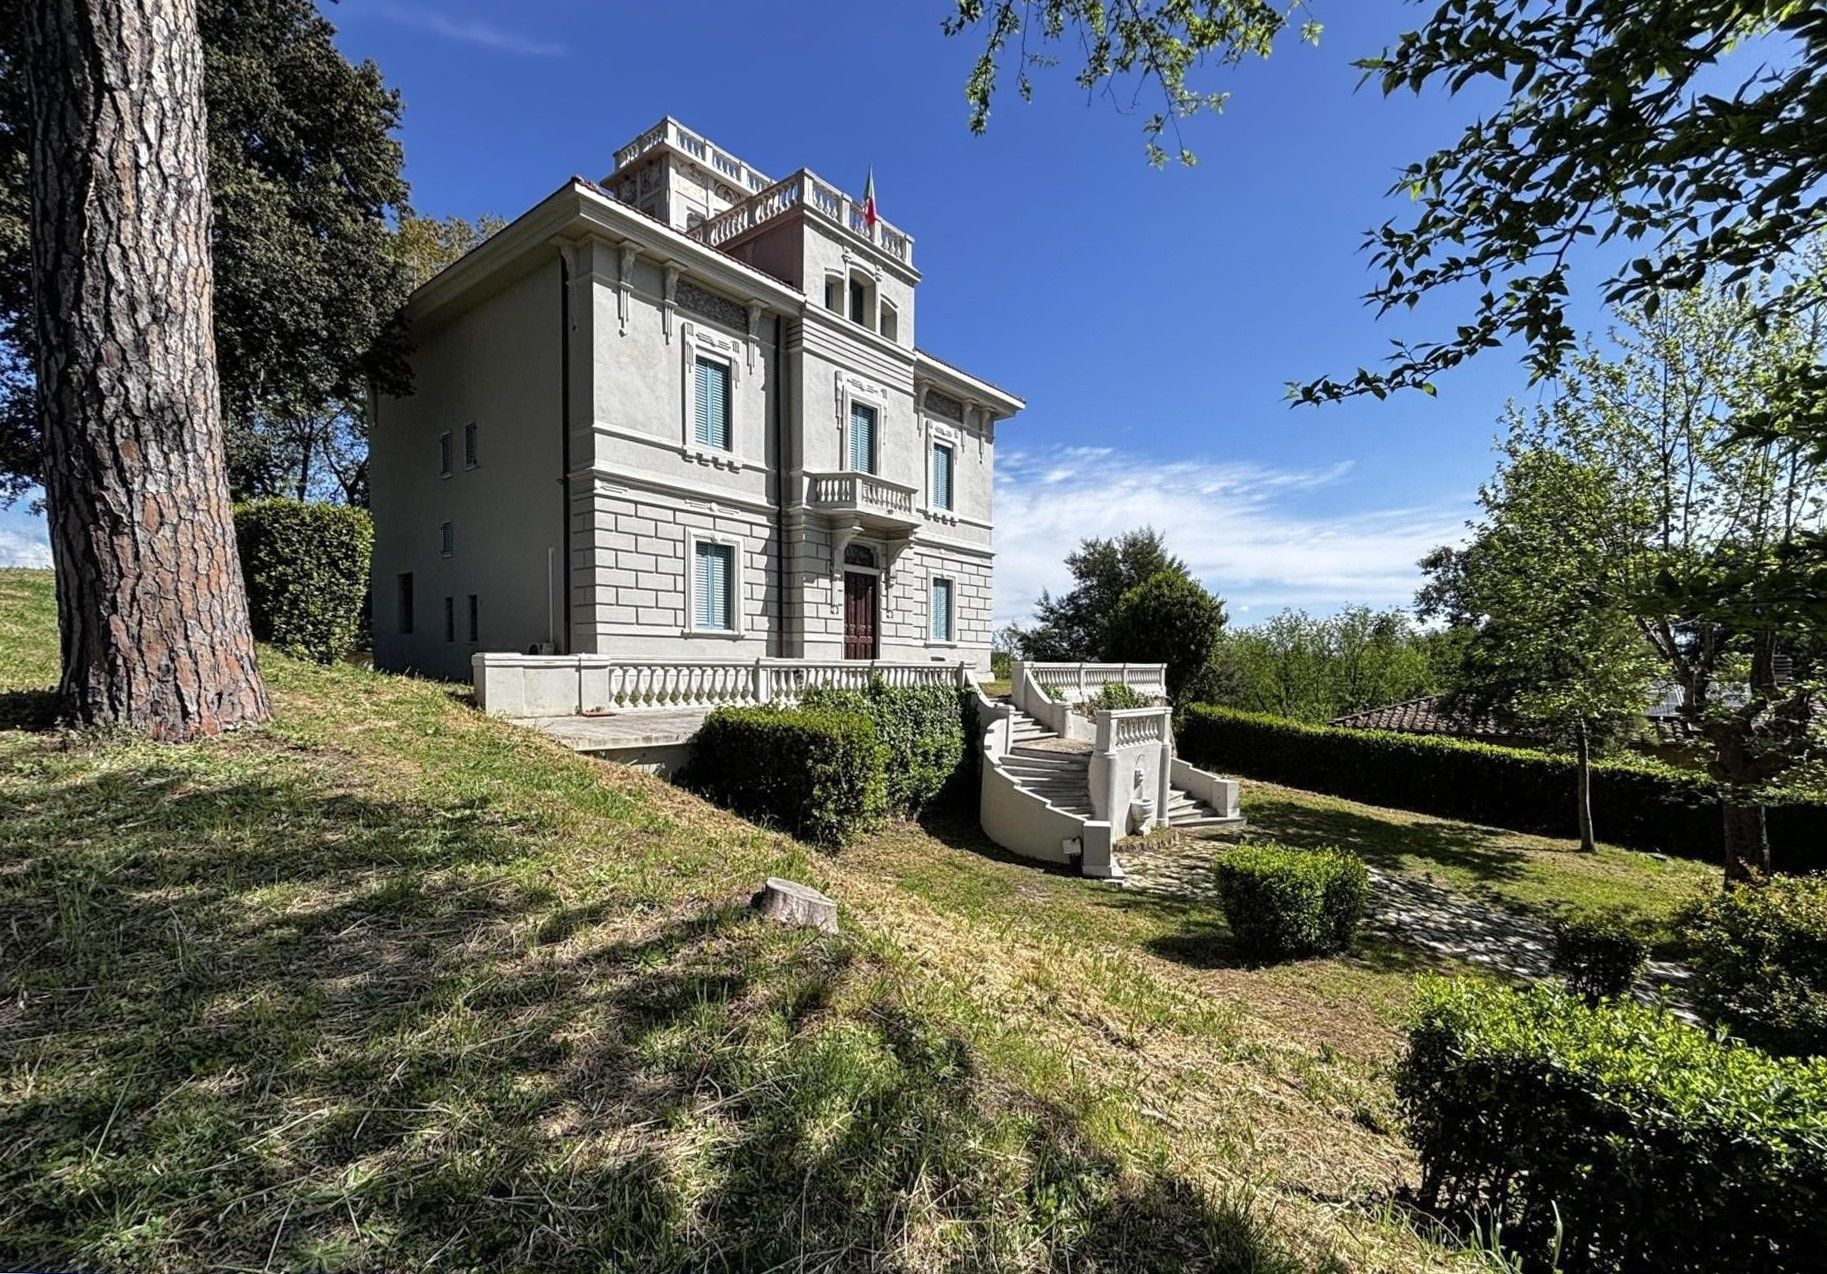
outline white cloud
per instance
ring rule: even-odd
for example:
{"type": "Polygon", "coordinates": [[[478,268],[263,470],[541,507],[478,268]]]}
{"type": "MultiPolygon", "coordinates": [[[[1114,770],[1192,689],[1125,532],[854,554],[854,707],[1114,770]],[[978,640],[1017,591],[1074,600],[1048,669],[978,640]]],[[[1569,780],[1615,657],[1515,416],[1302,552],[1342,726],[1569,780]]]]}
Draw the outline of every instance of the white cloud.
{"type": "Polygon", "coordinates": [[[1305,469],[1211,460],[1156,461],[1124,450],[1083,447],[1001,453],[996,461],[996,622],[1025,621],[1043,587],[1057,594],[1072,584],[1062,558],[1084,538],[1110,536],[1149,524],[1165,533],[1169,546],[1207,586],[1223,597],[1234,620],[1246,621],[1289,605],[1325,612],[1350,603],[1408,606],[1421,579],[1415,563],[1429,548],[1461,538],[1467,508],[1409,506],[1354,513],[1308,513],[1316,493],[1347,487],[1353,471],[1350,462],[1305,469]]]}
{"type": "Polygon", "coordinates": [[[0,524],[0,567],[16,567],[49,568],[52,564],[50,547],[41,522],[35,528],[21,519],[14,525],[0,524]]]}
{"type": "Polygon", "coordinates": [[[566,53],[564,46],[554,42],[539,40],[479,19],[455,16],[436,8],[417,3],[404,3],[393,0],[370,0],[366,10],[385,20],[423,30],[453,40],[503,52],[536,57],[560,57],[566,53]]]}

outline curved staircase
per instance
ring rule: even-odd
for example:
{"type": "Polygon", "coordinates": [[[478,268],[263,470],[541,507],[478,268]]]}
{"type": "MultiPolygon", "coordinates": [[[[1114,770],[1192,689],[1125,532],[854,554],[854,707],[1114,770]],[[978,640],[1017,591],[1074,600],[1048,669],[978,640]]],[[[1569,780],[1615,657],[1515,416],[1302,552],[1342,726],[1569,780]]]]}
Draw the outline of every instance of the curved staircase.
{"type": "MultiPolygon", "coordinates": [[[[1010,747],[1000,766],[1024,789],[1055,807],[1085,819],[1094,817],[1088,779],[1091,744],[1065,739],[1011,704],[1010,747]]],[[[1242,815],[1228,815],[1179,787],[1172,786],[1167,819],[1172,829],[1191,836],[1206,836],[1245,824],[1242,815]]],[[[1008,696],[999,696],[998,702],[1010,703],[1008,696]]]]}

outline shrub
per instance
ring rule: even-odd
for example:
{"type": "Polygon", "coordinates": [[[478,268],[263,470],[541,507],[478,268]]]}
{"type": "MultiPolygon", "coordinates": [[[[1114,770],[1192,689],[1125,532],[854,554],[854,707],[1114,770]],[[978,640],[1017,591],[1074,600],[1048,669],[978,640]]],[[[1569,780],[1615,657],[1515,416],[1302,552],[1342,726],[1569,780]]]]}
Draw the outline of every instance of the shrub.
{"type": "Polygon", "coordinates": [[[373,541],[372,519],[365,509],[284,499],[263,499],[237,506],[234,513],[239,553],[247,588],[251,622],[256,637],[291,653],[327,664],[354,648],[361,626],[373,541]]]}
{"type": "Polygon", "coordinates": [[[858,713],[806,708],[757,707],[719,709],[709,714],[696,738],[686,783],[718,803],[742,815],[775,824],[808,841],[835,846],[847,843],[865,826],[871,813],[881,806],[880,746],[870,718],[858,713]]]}
{"type": "MultiPolygon", "coordinates": [[[[1183,711],[1177,733],[1181,755],[1205,769],[1242,774],[1372,803],[1547,835],[1576,836],[1574,794],[1577,768],[1570,757],[1441,737],[1317,726],[1200,703],[1183,711]]],[[[1600,838],[1610,843],[1719,862],[1724,854],[1718,788],[1708,777],[1642,760],[1606,760],[1592,766],[1592,799],[1600,838]]],[[[1768,825],[1777,867],[1796,872],[1827,866],[1827,804],[1772,805],[1768,825]]]]}
{"type": "Polygon", "coordinates": [[[1553,927],[1552,967],[1574,991],[1589,1002],[1627,994],[1647,962],[1647,944],[1623,913],[1613,910],[1572,914],[1557,919],[1553,927]]]}
{"type": "Polygon", "coordinates": [[[1363,911],[1369,878],[1364,864],[1353,855],[1337,849],[1296,849],[1272,843],[1244,843],[1220,853],[1214,865],[1221,905],[1239,948],[1251,956],[1272,959],[1340,951],[1348,946],[1363,911]]]}
{"type": "Polygon", "coordinates": [[[1695,975],[1695,996],[1703,1008],[1748,1041],[1774,1052],[1799,1055],[1827,1055],[1827,876],[1775,877],[1757,886],[1741,886],[1695,902],[1681,918],[1695,975]]]}
{"type": "Polygon", "coordinates": [[[1086,712],[1126,710],[1153,706],[1151,701],[1134,688],[1123,682],[1106,682],[1092,699],[1083,705],[1086,712]]]}
{"type": "Polygon", "coordinates": [[[911,817],[924,811],[959,771],[966,758],[968,736],[965,726],[964,697],[955,686],[890,687],[876,676],[865,691],[838,690],[826,687],[810,687],[801,698],[802,708],[859,713],[871,719],[882,748],[882,810],[911,817]]]}
{"type": "Polygon", "coordinates": [[[1406,1054],[1397,1067],[1396,1088],[1402,1119],[1423,1163],[1422,1202],[1448,1215],[1476,1217],[1533,1267],[1547,1268],[1559,1224],[1558,1268],[1569,1274],[1600,1271],[1814,1270],[1827,1246],[1827,1063],[1777,1059],[1686,1026],[1669,1014],[1628,1002],[1589,1007],[1551,982],[1520,991],[1473,980],[1424,982],[1406,1054]]]}

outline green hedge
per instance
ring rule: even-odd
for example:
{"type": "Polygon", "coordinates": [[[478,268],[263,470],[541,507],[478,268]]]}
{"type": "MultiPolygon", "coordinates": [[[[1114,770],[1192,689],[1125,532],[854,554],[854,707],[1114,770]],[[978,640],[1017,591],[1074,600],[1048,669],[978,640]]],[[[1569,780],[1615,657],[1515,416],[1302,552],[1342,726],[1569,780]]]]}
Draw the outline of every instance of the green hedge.
{"type": "Polygon", "coordinates": [[[1534,1268],[1565,1271],[1794,1271],[1819,1269],[1827,1244],[1827,1063],[1776,1059],[1747,1046],[1719,1042],[1659,1011],[1632,1004],[1589,1006],[1553,983],[1517,991],[1480,981],[1424,982],[1407,1052],[1397,1067],[1396,1089],[1406,1130],[1421,1154],[1423,1204],[1460,1220],[1470,1216],[1534,1268]],[[1558,1226],[1558,1264],[1551,1264],[1558,1226]]]}
{"type": "Polygon", "coordinates": [[[889,687],[877,676],[865,691],[838,690],[827,687],[810,687],[801,699],[802,708],[860,713],[872,721],[883,750],[883,809],[896,814],[914,816],[924,811],[957,775],[967,755],[963,692],[953,686],[889,687]]]}
{"type": "Polygon", "coordinates": [[[1238,948],[1246,955],[1271,960],[1341,951],[1348,947],[1362,914],[1368,887],[1367,869],[1357,857],[1337,849],[1297,849],[1273,843],[1245,842],[1220,852],[1213,865],[1220,903],[1238,948]]]}
{"type": "Polygon", "coordinates": [[[241,504],[234,510],[238,547],[247,589],[251,621],[256,637],[291,653],[328,664],[353,649],[359,636],[373,544],[372,520],[365,509],[274,498],[241,504]]]}
{"type": "Polygon", "coordinates": [[[1770,1051],[1799,1055],[1827,1055],[1827,877],[1776,877],[1757,887],[1739,887],[1702,899],[1687,909],[1678,922],[1695,975],[1695,996],[1710,1016],[1729,1025],[1741,1037],[1770,1051]]]}
{"type": "Polygon", "coordinates": [[[872,721],[860,713],[802,708],[721,708],[709,714],[697,735],[685,783],[717,803],[747,817],[769,822],[814,843],[841,846],[861,831],[882,802],[880,747],[872,721]]]}
{"type": "MultiPolygon", "coordinates": [[[[1429,736],[1318,726],[1198,703],[1183,712],[1177,732],[1180,751],[1192,764],[1387,806],[1554,836],[1577,836],[1575,805],[1576,767],[1571,759],[1542,752],[1429,736]]],[[[1724,856],[1717,787],[1709,778],[1648,762],[1609,760],[1593,764],[1592,804],[1599,838],[1613,844],[1717,862],[1724,856]]],[[[1827,868],[1827,805],[1797,804],[1770,807],[1768,816],[1774,863],[1780,871],[1798,872],[1827,868]]]]}

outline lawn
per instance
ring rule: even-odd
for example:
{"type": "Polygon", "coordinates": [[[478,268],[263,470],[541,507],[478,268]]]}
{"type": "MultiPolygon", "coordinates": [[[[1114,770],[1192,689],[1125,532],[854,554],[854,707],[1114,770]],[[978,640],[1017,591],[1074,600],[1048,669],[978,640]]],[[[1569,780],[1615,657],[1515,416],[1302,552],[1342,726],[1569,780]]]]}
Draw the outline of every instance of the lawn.
{"type": "Polygon", "coordinates": [[[1675,942],[1669,924],[1673,912],[1698,892],[1720,887],[1721,868],[1686,859],[1665,858],[1603,844],[1593,854],[1580,851],[1578,842],[1456,822],[1432,816],[1373,806],[1247,779],[1242,789],[1252,835],[1270,837],[1295,845],[1344,845],[1383,870],[1431,876],[1442,885],[1522,910],[1546,915],[1568,908],[1593,909],[1614,908],[1638,918],[1665,946],[1675,942]]]}
{"type": "MultiPolygon", "coordinates": [[[[1477,1267],[1398,1203],[1416,1165],[1397,1132],[1387,1075],[1419,957],[1399,947],[1368,945],[1352,957],[1253,970],[1229,958],[1222,919],[1205,903],[1147,897],[1005,860],[961,818],[891,826],[834,857],[767,833],[640,773],[592,762],[469,709],[452,686],[262,655],[277,712],[272,726],[213,743],[172,747],[25,727],[41,713],[0,711],[0,971],[0,1265],[145,1270],[526,1269],[1405,1270],[1477,1267]],[[771,872],[824,887],[843,904],[843,935],[826,939],[748,918],[742,901],[771,872]]],[[[1283,835],[1356,836],[1373,856],[1536,901],[1562,880],[1611,878],[1546,842],[1504,837],[1454,846],[1424,821],[1277,789],[1251,788],[1247,811],[1283,835]]],[[[56,668],[49,576],[0,573],[0,705],[40,704],[56,668]]]]}

